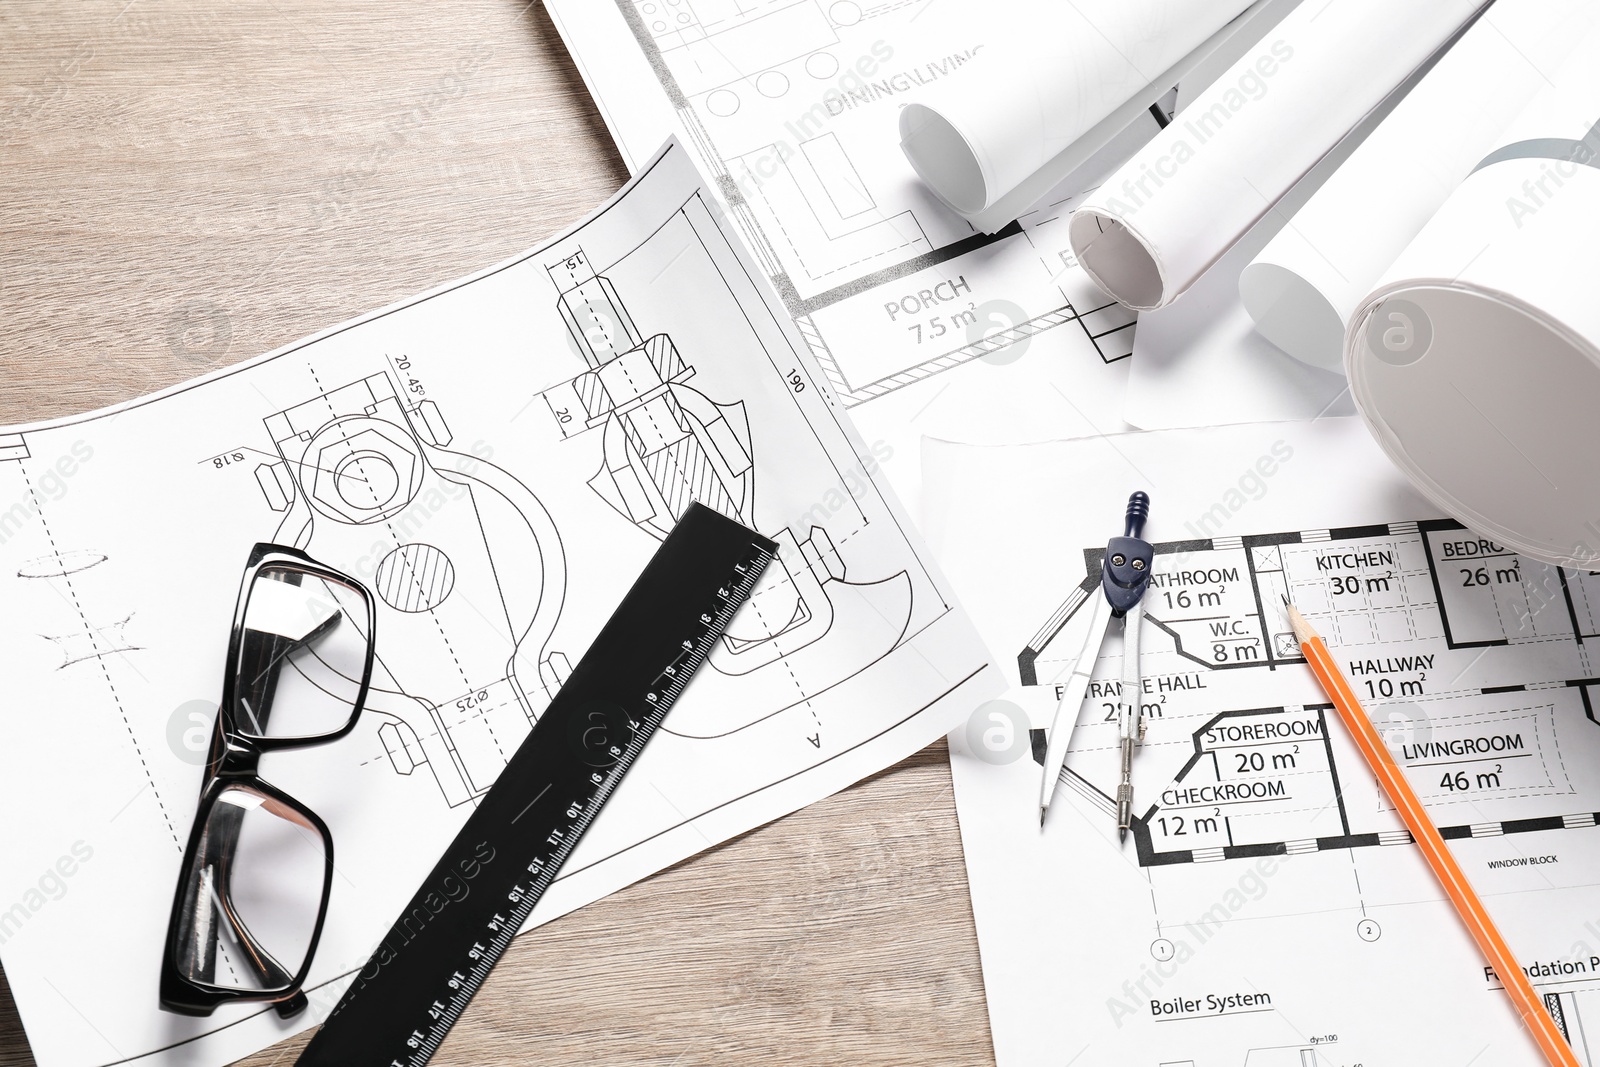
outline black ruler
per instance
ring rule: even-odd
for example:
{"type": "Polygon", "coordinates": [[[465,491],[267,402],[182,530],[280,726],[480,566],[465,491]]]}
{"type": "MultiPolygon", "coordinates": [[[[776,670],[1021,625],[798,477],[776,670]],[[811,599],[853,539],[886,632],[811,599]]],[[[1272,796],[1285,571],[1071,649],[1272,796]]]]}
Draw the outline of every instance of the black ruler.
{"type": "Polygon", "coordinates": [[[416,1067],[429,1061],[607,800],[777,553],[777,544],[700,504],[691,504],[390,931],[298,1060],[298,1065],[416,1067]]]}

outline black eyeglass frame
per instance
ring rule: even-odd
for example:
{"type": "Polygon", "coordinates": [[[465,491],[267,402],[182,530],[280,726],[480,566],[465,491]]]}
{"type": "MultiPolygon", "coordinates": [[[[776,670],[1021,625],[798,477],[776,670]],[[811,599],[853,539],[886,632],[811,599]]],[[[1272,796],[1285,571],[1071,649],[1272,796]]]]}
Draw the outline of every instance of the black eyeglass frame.
{"type": "Polygon", "coordinates": [[[308,808],[258,775],[259,757],[268,752],[327,744],[348,735],[355,728],[368,696],[375,657],[376,604],[365,584],[290,547],[258,542],[249,555],[235,608],[222,693],[206,764],[206,775],[185,850],[164,947],[159,991],[161,1008],[182,1015],[208,1016],[221,1004],[244,1001],[268,1001],[284,1019],[303,1011],[308,1002],[302,988],[314,958],[328,909],[334,864],[332,835],[324,821],[308,808]],[[187,890],[205,849],[205,832],[219,798],[230,789],[244,789],[278,803],[302,818],[322,839],[325,863],[317,915],[299,972],[290,976],[254,940],[246,927],[233,915],[227,887],[229,842],[223,842],[217,868],[222,884],[217,894],[236,940],[247,949],[245,961],[263,982],[283,976],[272,988],[246,990],[196,981],[182,973],[176,955],[179,929],[184,927],[187,890]],[[305,737],[267,737],[249,732],[240,722],[237,692],[248,599],[261,571],[271,569],[295,570],[307,577],[335,582],[359,593],[366,610],[366,656],[351,716],[340,729],[305,737]]]}

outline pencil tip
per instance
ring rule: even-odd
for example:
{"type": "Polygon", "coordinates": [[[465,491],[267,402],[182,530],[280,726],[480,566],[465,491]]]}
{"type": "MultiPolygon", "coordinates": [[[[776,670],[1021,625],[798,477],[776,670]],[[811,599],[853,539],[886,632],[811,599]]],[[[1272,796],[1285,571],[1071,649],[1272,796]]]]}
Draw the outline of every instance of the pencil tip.
{"type": "Polygon", "coordinates": [[[1290,606],[1291,603],[1286,593],[1285,592],[1282,596],[1283,603],[1287,606],[1290,606]]]}
{"type": "Polygon", "coordinates": [[[1040,823],[1041,829],[1045,824],[1046,814],[1048,809],[1044,806],[1041,806],[1040,817],[1040,823]]]}
{"type": "Polygon", "coordinates": [[[1297,641],[1303,644],[1310,639],[1315,636],[1315,631],[1294,604],[1286,599],[1286,614],[1291,628],[1297,641]]]}

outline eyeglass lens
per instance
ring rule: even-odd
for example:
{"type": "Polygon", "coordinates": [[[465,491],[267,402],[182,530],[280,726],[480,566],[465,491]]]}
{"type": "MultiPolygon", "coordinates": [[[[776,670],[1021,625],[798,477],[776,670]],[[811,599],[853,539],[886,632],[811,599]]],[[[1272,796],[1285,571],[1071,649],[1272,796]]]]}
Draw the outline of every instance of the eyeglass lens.
{"type": "Polygon", "coordinates": [[[320,908],[326,873],[326,845],[319,831],[296,809],[246,785],[225,787],[209,810],[186,885],[175,953],[178,968],[189,981],[236,991],[266,993],[287,990],[306,959],[320,908]]]}
{"type": "Polygon", "coordinates": [[[339,731],[353,718],[368,645],[366,601],[360,591],[339,581],[319,577],[288,566],[271,565],[260,569],[249,587],[237,666],[234,723],[240,732],[258,738],[314,738],[339,731]]]}

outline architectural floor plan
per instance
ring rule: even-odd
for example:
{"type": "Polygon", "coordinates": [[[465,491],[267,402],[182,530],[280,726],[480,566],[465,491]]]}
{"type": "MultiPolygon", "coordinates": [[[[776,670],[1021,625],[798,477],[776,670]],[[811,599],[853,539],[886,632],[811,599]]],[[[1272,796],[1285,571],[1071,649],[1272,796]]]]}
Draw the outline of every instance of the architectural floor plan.
{"type": "MultiPolygon", "coordinates": [[[[1283,687],[1274,676],[1304,661],[1278,607],[1285,594],[1324,625],[1333,648],[1361,650],[1344,656],[1344,665],[1368,707],[1386,719],[1400,758],[1448,839],[1595,827],[1599,813],[1569,808],[1600,795],[1600,730],[1590,692],[1600,681],[1593,659],[1600,637],[1600,576],[1526,561],[1448,519],[1160,543],[1147,608],[1146,678],[1140,700],[1167,740],[1144,748],[1144,763],[1171,768],[1132,827],[1139,864],[1154,865],[1377,846],[1410,839],[1375,816],[1387,807],[1373,780],[1334,751],[1331,706],[1322,701],[1289,707],[1262,704],[1283,687]],[[1219,701],[1233,709],[1207,714],[1219,701]],[[1491,803],[1496,819],[1480,818],[1491,803]]],[[[1085,552],[1086,577],[1016,658],[1019,681],[1033,687],[1061,669],[1053,650],[1089,596],[1098,594],[1102,549],[1085,552]]],[[[1115,747],[1105,721],[1085,721],[1077,769],[1066,772],[1079,794],[1110,809],[1116,780],[1095,781],[1091,752],[1115,747]]],[[[1120,682],[1094,682],[1091,698],[1104,706],[1120,698],[1120,682]]]]}
{"type": "Polygon", "coordinates": [[[42,1066],[231,1062],[321,1019],[532,727],[680,513],[697,500],[766,533],[781,545],[775,562],[534,915],[548,920],[875,772],[934,741],[999,687],[996,671],[832,397],[785,311],[724,222],[686,151],[671,143],[627,188],[569,234],[486,271],[237,367],[107,411],[0,434],[0,567],[11,711],[0,716],[0,801],[35,814],[7,829],[0,883],[0,958],[42,1066]],[[257,541],[289,544],[363,581],[376,597],[376,658],[369,701],[353,733],[331,745],[265,755],[261,772],[329,823],[338,855],[328,921],[308,983],[312,1009],[289,1023],[253,1004],[195,1020],[157,1012],[156,978],[178,864],[197,798],[241,568],[257,541]],[[58,760],[52,777],[23,766],[44,752],[58,760]]]}
{"type": "MultiPolygon", "coordinates": [[[[924,19],[924,5],[864,0],[582,0],[547,4],[631,169],[670,133],[680,137],[715,181],[718,193],[826,375],[870,441],[882,438],[912,452],[921,433],[965,439],[1024,439],[1119,428],[1120,392],[1132,346],[1134,316],[1101,293],[1075,263],[1065,231],[1072,200],[1065,191],[996,234],[983,235],[927,192],[899,151],[897,110],[921,84],[955,76],[994,29],[993,9],[966,3],[924,19]],[[1008,382],[1010,424],[998,423],[985,409],[996,382],[1008,382]]],[[[1157,129],[1148,115],[1105,153],[1114,160],[1157,129]]],[[[898,481],[916,474],[891,467],[898,481]]]]}
{"type": "Polygon", "coordinates": [[[935,444],[929,451],[930,537],[985,637],[1004,653],[1014,690],[951,737],[959,809],[999,1064],[1318,1065],[1538,1062],[1532,1045],[1303,662],[1280,608],[1286,595],[1317,625],[1583,1062],[1600,1064],[1600,920],[1592,904],[1600,875],[1599,576],[1525,560],[1433,511],[1390,470],[1352,420],[1325,420],[998,449],[935,444]],[[1149,491],[1156,553],[1141,639],[1141,694],[1149,731],[1134,760],[1135,821],[1125,846],[1114,833],[1120,647],[1108,646],[1096,667],[1046,828],[1035,818],[1044,735],[996,748],[996,725],[1045,726],[1084,632],[1107,538],[1120,531],[1122,503],[1134,488],[1149,491]]]}

